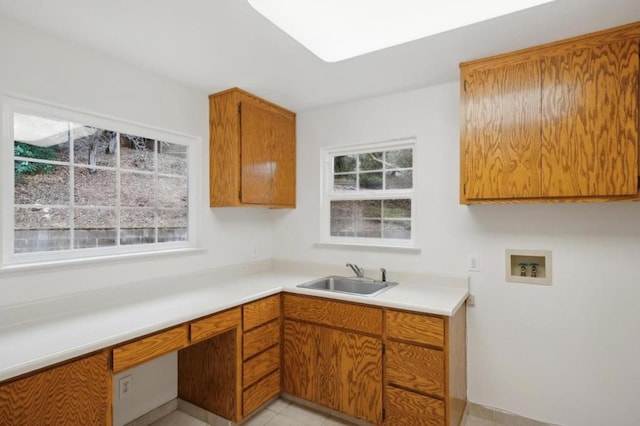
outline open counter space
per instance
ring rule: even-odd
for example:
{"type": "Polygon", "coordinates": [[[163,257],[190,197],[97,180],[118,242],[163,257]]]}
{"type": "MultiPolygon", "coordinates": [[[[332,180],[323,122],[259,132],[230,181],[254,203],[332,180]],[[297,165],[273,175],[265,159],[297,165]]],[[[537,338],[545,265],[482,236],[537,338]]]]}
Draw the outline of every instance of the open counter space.
{"type": "Polygon", "coordinates": [[[234,266],[236,277],[229,277],[229,268],[182,276],[168,277],[161,280],[128,284],[117,291],[87,293],[0,310],[0,347],[4,348],[0,355],[0,380],[4,380],[185,322],[284,291],[321,297],[442,315],[452,315],[468,296],[467,278],[411,276],[397,286],[375,297],[355,296],[300,288],[296,285],[330,274],[348,275],[342,266],[311,266],[304,272],[304,264],[296,266],[288,263],[269,269],[269,261],[260,263],[234,266]],[[289,266],[296,271],[286,273],[289,266]]]}

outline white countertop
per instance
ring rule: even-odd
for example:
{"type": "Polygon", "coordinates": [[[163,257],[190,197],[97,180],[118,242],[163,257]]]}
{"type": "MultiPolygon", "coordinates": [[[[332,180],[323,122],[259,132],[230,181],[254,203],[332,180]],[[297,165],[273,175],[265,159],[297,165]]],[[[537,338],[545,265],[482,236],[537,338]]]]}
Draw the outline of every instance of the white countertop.
{"type": "Polygon", "coordinates": [[[297,285],[330,274],[323,270],[289,271],[283,273],[283,268],[275,268],[271,271],[229,277],[229,272],[218,274],[212,271],[139,283],[37,303],[0,309],[0,381],[111,346],[116,344],[283,291],[408,310],[450,316],[461,306],[468,294],[468,281],[464,278],[429,277],[408,277],[398,285],[374,297],[357,296],[309,289],[297,288],[297,285]]]}

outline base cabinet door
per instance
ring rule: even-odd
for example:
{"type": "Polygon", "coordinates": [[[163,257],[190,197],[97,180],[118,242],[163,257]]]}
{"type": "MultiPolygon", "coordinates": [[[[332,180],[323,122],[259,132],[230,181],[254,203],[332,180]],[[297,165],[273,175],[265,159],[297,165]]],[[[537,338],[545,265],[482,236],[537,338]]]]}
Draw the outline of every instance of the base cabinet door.
{"type": "Polygon", "coordinates": [[[109,363],[110,358],[107,350],[99,353],[64,364],[0,385],[0,425],[22,426],[45,425],[110,425],[112,421],[111,404],[112,381],[109,363]]]}
{"type": "Polygon", "coordinates": [[[283,377],[283,391],[290,394],[378,425],[382,422],[382,340],[377,338],[294,321],[286,320],[284,324],[283,377]]]}

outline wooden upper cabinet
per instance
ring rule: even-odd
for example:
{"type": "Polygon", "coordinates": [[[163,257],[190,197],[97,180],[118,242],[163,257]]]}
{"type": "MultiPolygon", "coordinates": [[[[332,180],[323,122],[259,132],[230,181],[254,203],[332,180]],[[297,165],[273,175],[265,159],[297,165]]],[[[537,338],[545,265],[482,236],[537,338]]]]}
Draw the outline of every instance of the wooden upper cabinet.
{"type": "Polygon", "coordinates": [[[296,127],[295,114],[278,106],[239,89],[233,88],[210,96],[210,207],[251,206],[263,206],[279,208],[295,207],[296,139],[296,127]]]}
{"type": "Polygon", "coordinates": [[[638,191],[638,162],[640,22],[580,37],[499,56],[461,64],[461,204],[492,202],[602,201],[640,198],[638,191]]]}

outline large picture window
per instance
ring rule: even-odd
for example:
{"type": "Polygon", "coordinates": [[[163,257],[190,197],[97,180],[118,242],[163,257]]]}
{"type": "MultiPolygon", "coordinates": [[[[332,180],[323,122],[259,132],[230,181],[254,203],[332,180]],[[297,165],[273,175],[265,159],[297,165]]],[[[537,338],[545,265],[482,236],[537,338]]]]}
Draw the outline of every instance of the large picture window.
{"type": "Polygon", "coordinates": [[[326,242],[334,242],[385,245],[410,246],[414,245],[413,231],[414,203],[414,169],[413,156],[416,143],[412,140],[402,140],[361,146],[327,149],[323,150],[323,224],[322,239],[326,242]]]}
{"type": "Polygon", "coordinates": [[[4,263],[8,264],[107,255],[190,247],[190,151],[195,139],[185,136],[45,106],[17,101],[4,104],[6,135],[13,152],[5,156],[4,166],[12,170],[8,191],[12,193],[10,206],[4,207],[4,263]]]}

